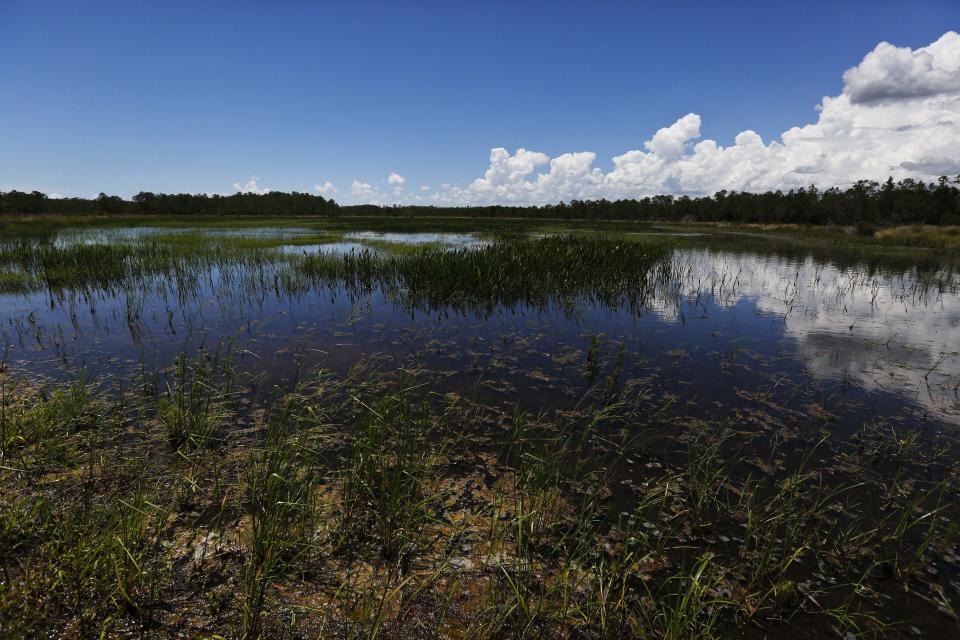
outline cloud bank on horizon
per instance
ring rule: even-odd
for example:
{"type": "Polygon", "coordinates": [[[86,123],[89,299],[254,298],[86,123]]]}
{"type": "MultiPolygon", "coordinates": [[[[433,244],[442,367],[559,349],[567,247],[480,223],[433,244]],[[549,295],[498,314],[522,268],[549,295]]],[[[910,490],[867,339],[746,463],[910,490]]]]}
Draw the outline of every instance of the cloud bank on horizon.
{"type": "Polygon", "coordinates": [[[810,186],[846,186],[861,179],[912,178],[927,180],[960,174],[960,34],[950,30],[930,45],[915,49],[880,42],[858,65],[844,72],[842,94],[822,98],[816,123],[791,128],[767,144],[752,129],[739,133],[730,147],[701,137],[701,116],[691,112],[659,130],[639,148],[612,158],[612,169],[607,172],[596,166],[597,155],[591,151],[570,152],[551,158],[545,153],[519,148],[513,153],[502,147],[491,149],[487,171],[467,186],[443,185],[432,193],[408,194],[402,189],[405,179],[392,172],[384,189],[355,180],[350,191],[358,201],[378,203],[403,202],[444,205],[541,204],[578,199],[632,198],[658,194],[711,194],[721,190],[762,191],[810,186]]]}

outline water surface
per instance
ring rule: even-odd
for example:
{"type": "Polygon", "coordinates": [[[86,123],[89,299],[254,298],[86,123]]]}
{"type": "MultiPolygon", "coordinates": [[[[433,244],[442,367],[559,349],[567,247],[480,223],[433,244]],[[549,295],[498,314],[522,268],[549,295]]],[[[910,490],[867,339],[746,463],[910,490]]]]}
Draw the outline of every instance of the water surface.
{"type": "MultiPolygon", "coordinates": [[[[542,308],[519,306],[472,311],[412,308],[380,290],[360,292],[328,286],[294,293],[270,286],[270,265],[248,274],[242,266],[217,268],[199,274],[195,289],[185,293],[161,281],[138,291],[74,291],[0,295],[1,339],[8,345],[8,361],[21,373],[65,376],[80,365],[93,375],[124,375],[144,366],[167,366],[179,353],[229,340],[247,353],[244,364],[273,382],[285,383],[314,365],[345,371],[359,358],[378,353],[397,365],[414,362],[442,374],[442,387],[495,401],[557,407],[568,406],[597,386],[640,382],[659,397],[676,396],[687,415],[744,419],[761,429],[818,421],[844,431],[874,418],[911,425],[960,423],[960,297],[955,280],[931,286],[929,277],[918,272],[886,272],[869,267],[804,258],[702,249],[676,249],[672,256],[677,276],[660,287],[644,309],[612,308],[584,301],[557,301],[542,308]]],[[[205,230],[210,236],[278,238],[284,253],[369,251],[366,240],[468,249],[487,242],[476,234],[351,232],[335,242],[284,245],[281,240],[316,233],[306,228],[205,230]]],[[[141,228],[64,231],[52,242],[110,243],[194,230],[141,228]]]]}

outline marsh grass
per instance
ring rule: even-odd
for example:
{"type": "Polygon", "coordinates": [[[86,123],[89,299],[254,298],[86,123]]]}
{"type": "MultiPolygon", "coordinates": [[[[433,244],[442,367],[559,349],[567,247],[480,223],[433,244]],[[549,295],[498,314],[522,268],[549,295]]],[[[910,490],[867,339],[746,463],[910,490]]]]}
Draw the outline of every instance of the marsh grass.
{"type": "MultiPolygon", "coordinates": [[[[170,607],[246,638],[265,637],[313,625],[342,637],[373,638],[418,629],[441,633],[459,625],[478,638],[550,636],[712,638],[818,616],[839,629],[883,636],[890,627],[875,597],[890,580],[907,596],[948,612],[957,606],[946,591],[924,591],[924,568],[955,541],[950,479],[923,484],[908,480],[916,460],[903,460],[895,477],[872,476],[875,451],[902,458],[905,438],[869,425],[867,436],[887,440],[863,452],[864,474],[839,484],[827,482],[813,447],[794,469],[778,476],[741,477],[727,461],[740,447],[725,425],[693,431],[680,442],[658,427],[662,414],[642,411],[650,397],[630,386],[612,399],[599,391],[572,416],[496,411],[431,393],[431,381],[408,369],[393,375],[362,366],[342,380],[323,372],[290,393],[276,392],[264,405],[252,442],[224,441],[217,456],[190,448],[158,459],[149,438],[124,443],[111,416],[126,410],[129,421],[150,413],[85,382],[43,391],[7,383],[3,414],[8,435],[19,414],[66,427],[49,431],[70,443],[77,455],[49,457],[41,448],[7,436],[7,452],[20,452],[17,463],[31,469],[35,458],[46,459],[43,473],[7,470],[0,533],[5,580],[0,588],[1,616],[12,637],[30,637],[44,629],[80,635],[113,635],[127,624],[150,632],[170,616],[170,607]],[[198,604],[172,605],[182,552],[191,559],[192,585],[224,572],[230,579],[198,604]],[[237,539],[236,552],[210,550],[203,561],[179,540],[197,540],[237,539]],[[490,483],[479,493],[459,488],[461,473],[480,462],[490,483]],[[625,453],[662,461],[637,479],[617,459],[625,453]],[[500,425],[493,449],[474,444],[492,421],[500,425]],[[195,488],[187,502],[170,490],[179,477],[195,488]],[[227,456],[242,462],[239,475],[230,479],[227,456]],[[616,492],[624,479],[638,482],[629,493],[616,492]],[[629,424],[630,447],[615,446],[629,424]]],[[[48,442],[54,437],[41,429],[29,442],[48,442]]]]}
{"type": "Polygon", "coordinates": [[[0,532],[6,551],[3,557],[6,579],[0,591],[6,637],[34,637],[44,629],[59,629],[61,633],[83,637],[112,633],[120,617],[129,617],[147,629],[155,623],[154,613],[169,577],[170,560],[161,546],[170,513],[158,504],[155,488],[142,470],[142,462],[103,461],[118,466],[109,471],[99,465],[92,476],[78,477],[63,494],[42,495],[8,505],[0,519],[0,532]]]}
{"type": "Polygon", "coordinates": [[[401,384],[400,388],[370,404],[358,397],[356,401],[361,409],[353,431],[344,470],[339,481],[343,505],[341,520],[341,544],[348,545],[365,541],[372,542],[385,560],[407,562],[409,555],[415,552],[420,532],[425,523],[433,517],[432,504],[440,470],[438,464],[445,456],[445,443],[437,435],[438,417],[430,413],[424,404],[412,402],[409,398],[410,391],[401,384]]]}
{"type": "Polygon", "coordinates": [[[222,345],[213,352],[189,358],[182,352],[175,362],[172,382],[166,382],[166,393],[158,400],[157,415],[165,427],[168,439],[174,448],[210,448],[222,443],[225,436],[223,429],[232,412],[231,407],[235,404],[234,391],[235,373],[230,345],[222,345]]]}
{"type": "MultiPolygon", "coordinates": [[[[559,300],[566,306],[589,301],[614,306],[623,304],[639,310],[657,278],[663,276],[669,268],[666,250],[639,243],[598,238],[549,237],[536,239],[502,240],[476,248],[452,249],[424,246],[400,254],[378,253],[366,251],[343,254],[320,253],[304,257],[295,265],[297,273],[314,283],[342,281],[348,289],[370,290],[375,287],[394,293],[408,306],[416,307],[484,310],[499,305],[520,305],[545,306],[552,300],[559,300]]],[[[286,288],[297,288],[292,274],[286,278],[286,288]]]]}
{"type": "Polygon", "coordinates": [[[267,250],[287,246],[303,246],[322,245],[337,242],[343,239],[343,234],[328,232],[302,233],[285,233],[281,231],[267,235],[256,234],[256,229],[250,230],[249,234],[218,235],[207,230],[189,231],[174,233],[154,233],[144,237],[144,241],[159,244],[205,252],[212,247],[222,252],[228,252],[234,250],[267,250]]]}
{"type": "Polygon", "coordinates": [[[873,236],[876,240],[885,244],[905,246],[932,247],[948,249],[960,249],[960,226],[911,225],[882,229],[874,232],[873,236]]]}
{"type": "MultiPolygon", "coordinates": [[[[627,305],[638,312],[657,284],[669,274],[668,249],[653,244],[596,237],[554,236],[534,239],[512,236],[478,247],[457,249],[435,244],[382,247],[390,250],[302,253],[275,251],[277,246],[299,243],[303,238],[225,236],[209,238],[196,233],[147,236],[126,242],[60,244],[22,241],[0,247],[0,273],[6,273],[0,284],[9,292],[31,293],[44,290],[56,298],[79,296],[95,301],[97,292],[121,293],[137,301],[150,293],[173,294],[181,300],[197,296],[209,286],[225,292],[224,283],[236,283],[243,291],[242,295],[255,301],[269,294],[306,295],[319,288],[339,288],[355,293],[378,289],[411,307],[489,310],[498,305],[530,305],[543,307],[555,301],[568,308],[581,304],[627,305]]],[[[137,325],[138,304],[128,305],[129,324],[137,325]]]]}
{"type": "Polygon", "coordinates": [[[4,460],[11,458],[18,461],[21,468],[32,467],[37,471],[49,466],[62,466],[75,464],[84,449],[89,450],[93,444],[90,440],[99,436],[99,429],[107,423],[107,406],[81,370],[74,380],[65,385],[45,386],[27,388],[22,381],[9,380],[5,374],[0,374],[0,401],[3,405],[0,415],[0,453],[4,460]]]}
{"type": "Polygon", "coordinates": [[[313,487],[315,470],[309,459],[310,448],[306,445],[303,432],[298,431],[299,409],[297,399],[282,399],[267,419],[262,444],[252,452],[245,478],[245,501],[249,520],[249,541],[250,555],[243,572],[242,636],[246,638],[260,637],[263,613],[267,603],[267,588],[286,567],[294,566],[308,551],[314,522],[313,487]]]}
{"type": "Polygon", "coordinates": [[[666,251],[646,245],[600,238],[548,237],[521,241],[501,241],[474,249],[462,249],[451,251],[425,250],[399,266],[399,274],[411,300],[424,300],[431,305],[445,304],[450,306],[495,304],[510,305],[521,303],[544,307],[552,298],[574,304],[579,297],[610,306],[623,305],[635,309],[643,305],[653,269],[667,269],[666,251]]]}
{"type": "MultiPolygon", "coordinates": [[[[873,420],[849,440],[839,433],[813,447],[806,436],[757,435],[767,462],[747,459],[740,415],[689,420],[682,402],[632,380],[625,346],[590,333],[581,367],[588,386],[573,407],[488,406],[478,397],[441,395],[438,379],[415,367],[395,370],[370,357],[342,376],[297,368],[296,383],[263,395],[228,344],[203,354],[185,350],[170,369],[144,369],[135,384],[116,379],[90,380],[82,370],[66,382],[27,383],[0,371],[0,627],[8,637],[151,637],[175,628],[195,637],[452,637],[715,638],[788,633],[800,627],[881,638],[892,633],[901,611],[930,634],[956,627],[957,479],[955,441],[873,420]]],[[[148,311],[140,288],[157,285],[181,295],[208,287],[225,307],[234,301],[221,291],[237,285],[250,298],[378,290],[408,307],[487,311],[508,306],[575,308],[585,302],[639,311],[664,282],[683,278],[667,244],[600,237],[525,238],[506,230],[484,247],[457,251],[428,246],[397,252],[279,254],[270,242],[207,241],[176,236],[113,246],[16,245],[0,250],[0,272],[22,274],[24,290],[85,290],[94,301],[100,288],[130,294],[131,322],[148,311]]],[[[736,298],[736,275],[707,283],[717,299],[736,298]]],[[[740,365],[736,350],[727,357],[729,371],[740,365]]]]}
{"type": "Polygon", "coordinates": [[[359,240],[361,244],[375,250],[389,254],[402,255],[410,255],[425,250],[435,250],[442,249],[446,246],[443,242],[439,241],[412,244],[407,242],[370,238],[364,238],[359,240]]]}

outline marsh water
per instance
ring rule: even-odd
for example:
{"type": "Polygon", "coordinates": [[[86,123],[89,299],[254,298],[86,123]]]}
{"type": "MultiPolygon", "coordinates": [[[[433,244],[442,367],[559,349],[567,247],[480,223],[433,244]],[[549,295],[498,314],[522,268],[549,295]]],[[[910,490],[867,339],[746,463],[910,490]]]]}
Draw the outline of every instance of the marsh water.
{"type": "MultiPolygon", "coordinates": [[[[262,505],[299,505],[314,557],[318,598],[331,578],[336,606],[357,561],[390,580],[402,562],[384,551],[388,536],[367,524],[411,517],[409,556],[433,577],[458,567],[451,589],[479,613],[516,610],[490,587],[511,571],[562,596],[581,594],[587,636],[594,623],[593,594],[578,584],[617,567],[624,602],[641,616],[653,602],[668,608],[699,580],[690,563],[711,568],[711,600],[740,638],[767,637],[771,624],[785,621],[790,637],[863,637],[870,628],[903,636],[947,637],[957,629],[956,488],[960,415],[960,277],[951,256],[895,255],[810,243],[789,245],[743,233],[676,234],[656,228],[616,230],[491,227],[481,231],[412,233],[337,226],[326,220],[281,227],[172,226],[81,228],[0,238],[0,379],[4,396],[4,435],[14,465],[2,466],[24,505],[65,504],[63,460],[93,461],[86,444],[102,438],[103,473],[127,464],[173,500],[163,545],[149,545],[176,573],[169,586],[189,583],[201,524],[216,508],[220,540],[247,540],[258,470],[279,453],[310,462],[268,476],[319,482],[316,496],[262,499],[262,505]],[[376,512],[414,477],[414,502],[376,512]],[[557,572],[558,559],[592,573],[557,572]],[[533,513],[552,520],[525,533],[533,513]],[[346,534],[364,554],[343,553],[346,534]]],[[[244,553],[216,553],[209,575],[255,576],[244,553]]],[[[199,629],[214,630],[199,601],[175,599],[199,629]]],[[[96,521],[91,531],[112,541],[113,531],[96,521]]],[[[49,525],[55,550],[67,535],[49,525]]],[[[83,500],[70,508],[85,518],[90,506],[83,500]]],[[[297,590],[307,583],[297,559],[297,590]]],[[[709,607],[694,607],[694,626],[709,607]]]]}
{"type": "MultiPolygon", "coordinates": [[[[960,424],[960,288],[955,274],[933,278],[916,270],[893,271],[855,263],[745,251],[718,250],[707,247],[672,249],[673,277],[659,286],[641,308],[610,307],[588,300],[556,300],[544,306],[491,306],[484,308],[422,308],[377,289],[361,291],[337,285],[292,292],[272,285],[270,260],[252,270],[243,266],[212,267],[196,276],[189,290],[159,278],[136,290],[102,287],[0,295],[0,317],[9,366],[22,374],[67,377],[82,367],[91,378],[131,376],[144,367],[168,366],[178,354],[229,342],[242,354],[244,369],[259,373],[266,384],[286,384],[318,366],[342,372],[363,357],[376,357],[395,366],[419,365],[437,373],[442,390],[531,407],[564,408],[599,386],[619,387],[630,381],[643,385],[653,397],[672,397],[685,415],[703,419],[720,417],[763,430],[819,427],[842,431],[875,419],[917,427],[960,424]]],[[[309,228],[203,230],[211,237],[275,239],[279,253],[384,251],[383,245],[423,244],[468,250],[489,241],[479,234],[349,232],[334,241],[309,242],[309,228]]],[[[177,229],[69,229],[42,240],[58,246],[139,241],[177,229]]]]}

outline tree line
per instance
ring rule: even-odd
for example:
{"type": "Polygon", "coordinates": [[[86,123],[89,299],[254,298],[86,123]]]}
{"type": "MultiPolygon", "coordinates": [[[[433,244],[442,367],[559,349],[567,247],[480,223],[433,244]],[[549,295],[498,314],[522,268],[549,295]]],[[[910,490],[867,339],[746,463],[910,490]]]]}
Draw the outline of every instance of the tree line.
{"type": "Polygon", "coordinates": [[[718,221],[749,223],[792,223],[822,225],[960,224],[960,175],[953,179],[945,177],[933,182],[906,179],[896,182],[891,178],[884,182],[860,181],[845,190],[835,187],[822,190],[814,187],[760,193],[727,191],[701,197],[661,195],[636,199],[601,200],[583,200],[540,206],[480,206],[446,207],[419,205],[365,205],[343,206],[317,195],[294,192],[242,193],[228,195],[138,193],[130,200],[102,193],[96,198],[51,198],[40,192],[0,191],[0,214],[48,214],[214,216],[326,216],[349,215],[380,216],[455,216],[501,218],[546,218],[603,220],[718,221]]]}
{"type": "Polygon", "coordinates": [[[38,191],[28,193],[16,191],[0,192],[0,214],[42,214],[135,215],[208,216],[232,215],[247,216],[324,216],[338,212],[338,205],[334,201],[307,193],[297,193],[269,192],[264,194],[240,193],[230,195],[137,193],[130,201],[117,196],[101,193],[95,198],[51,198],[38,191]]]}

